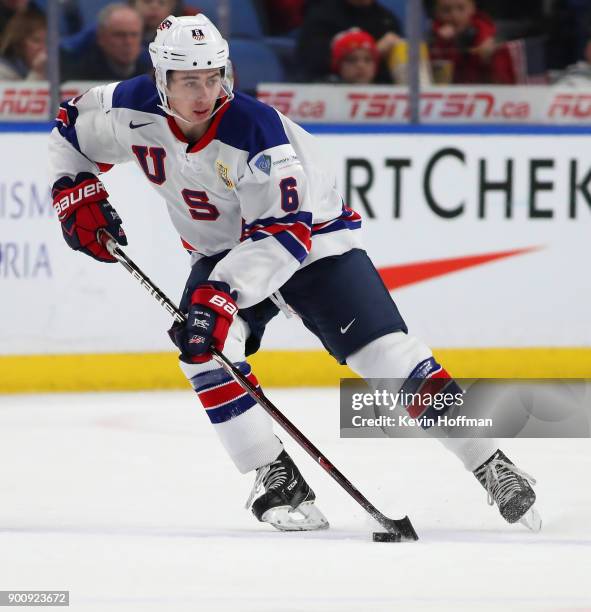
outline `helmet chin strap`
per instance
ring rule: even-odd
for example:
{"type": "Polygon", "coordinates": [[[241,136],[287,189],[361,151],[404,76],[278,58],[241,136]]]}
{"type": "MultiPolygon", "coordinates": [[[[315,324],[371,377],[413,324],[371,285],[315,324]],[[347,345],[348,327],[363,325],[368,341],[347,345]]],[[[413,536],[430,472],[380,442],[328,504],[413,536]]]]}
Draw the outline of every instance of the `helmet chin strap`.
{"type": "Polygon", "coordinates": [[[174,117],[184,122],[184,123],[191,124],[192,122],[186,119],[179,114],[172,110],[172,108],[168,107],[165,106],[161,104],[157,106],[164,111],[167,115],[174,117]]]}

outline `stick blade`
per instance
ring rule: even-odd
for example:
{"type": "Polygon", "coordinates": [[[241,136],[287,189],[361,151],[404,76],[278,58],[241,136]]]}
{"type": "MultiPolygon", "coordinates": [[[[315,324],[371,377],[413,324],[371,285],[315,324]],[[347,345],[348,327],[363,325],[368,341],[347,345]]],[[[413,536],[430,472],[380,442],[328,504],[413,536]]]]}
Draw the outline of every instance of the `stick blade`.
{"type": "Polygon", "coordinates": [[[400,535],[401,541],[417,541],[419,538],[408,516],[406,516],[402,519],[386,519],[380,522],[385,529],[390,533],[400,535]]]}
{"type": "Polygon", "coordinates": [[[373,542],[401,542],[401,537],[399,533],[383,532],[373,532],[372,537],[373,542]]]}

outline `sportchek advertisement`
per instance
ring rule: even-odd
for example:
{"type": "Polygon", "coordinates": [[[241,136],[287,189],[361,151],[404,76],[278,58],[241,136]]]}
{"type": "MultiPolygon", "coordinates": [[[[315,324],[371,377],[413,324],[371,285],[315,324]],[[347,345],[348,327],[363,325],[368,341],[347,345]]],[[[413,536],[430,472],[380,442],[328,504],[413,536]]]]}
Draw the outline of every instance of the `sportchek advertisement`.
{"type": "MultiPolygon", "coordinates": [[[[591,218],[591,164],[585,137],[426,135],[374,135],[319,135],[319,144],[332,164],[345,201],[363,215],[363,241],[413,333],[436,348],[591,346],[591,276],[588,271],[591,218]]],[[[165,332],[171,323],[169,315],[118,265],[101,264],[67,248],[52,207],[46,177],[47,133],[5,133],[0,135],[3,162],[0,172],[0,354],[22,354],[155,351],[173,349],[165,332]]],[[[163,202],[134,165],[128,163],[102,175],[112,203],[122,216],[129,241],[128,253],[165,292],[178,301],[189,269],[189,260],[169,221],[163,202]]],[[[321,346],[297,320],[278,315],[270,326],[263,345],[269,349],[307,349],[321,346]]]]}

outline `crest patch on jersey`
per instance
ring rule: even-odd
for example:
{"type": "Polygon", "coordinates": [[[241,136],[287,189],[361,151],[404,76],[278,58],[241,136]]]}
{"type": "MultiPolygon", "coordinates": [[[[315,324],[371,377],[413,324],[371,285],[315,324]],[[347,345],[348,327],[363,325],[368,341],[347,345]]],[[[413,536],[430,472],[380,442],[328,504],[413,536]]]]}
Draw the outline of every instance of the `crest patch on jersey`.
{"type": "Polygon", "coordinates": [[[261,154],[255,162],[254,166],[263,172],[268,175],[270,175],[272,163],[271,156],[265,154],[261,154]]]}
{"type": "Polygon", "coordinates": [[[216,162],[216,168],[219,178],[223,181],[227,188],[231,190],[235,188],[235,186],[229,175],[229,168],[220,161],[218,159],[216,162]]]}
{"type": "Polygon", "coordinates": [[[206,37],[201,29],[194,29],[193,28],[192,33],[193,38],[199,41],[203,40],[206,37]]]}

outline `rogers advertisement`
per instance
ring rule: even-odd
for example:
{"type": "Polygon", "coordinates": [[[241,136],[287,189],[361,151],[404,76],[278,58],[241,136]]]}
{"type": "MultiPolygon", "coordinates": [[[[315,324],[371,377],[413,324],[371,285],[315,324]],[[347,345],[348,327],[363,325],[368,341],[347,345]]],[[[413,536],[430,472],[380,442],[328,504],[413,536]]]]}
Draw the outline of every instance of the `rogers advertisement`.
{"type": "MultiPolygon", "coordinates": [[[[430,87],[421,91],[420,116],[424,123],[496,123],[591,124],[591,92],[580,92],[544,86],[514,87],[464,86],[430,87]]],[[[338,123],[383,124],[408,122],[410,113],[408,89],[398,86],[370,86],[283,84],[263,84],[258,86],[258,97],[295,121],[306,123],[338,123]]]]}
{"type": "MultiPolygon", "coordinates": [[[[49,88],[47,82],[28,82],[24,84],[20,82],[0,83],[0,121],[22,121],[37,122],[46,121],[52,118],[49,113],[50,103],[49,88]]],[[[70,82],[63,85],[61,91],[61,99],[67,99],[77,96],[98,83],[91,82],[70,82]]]]}

